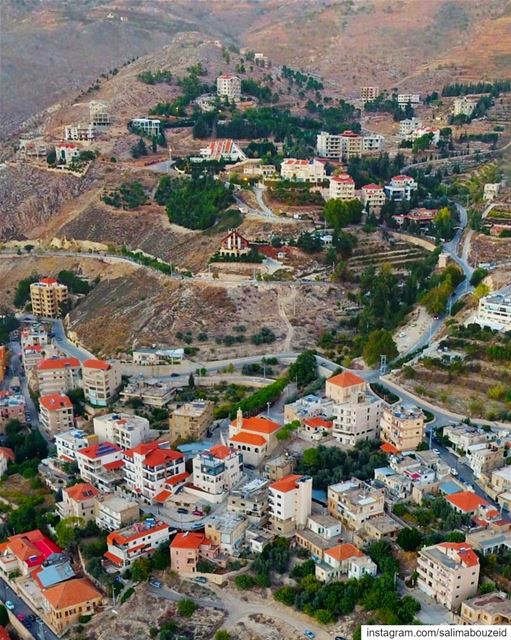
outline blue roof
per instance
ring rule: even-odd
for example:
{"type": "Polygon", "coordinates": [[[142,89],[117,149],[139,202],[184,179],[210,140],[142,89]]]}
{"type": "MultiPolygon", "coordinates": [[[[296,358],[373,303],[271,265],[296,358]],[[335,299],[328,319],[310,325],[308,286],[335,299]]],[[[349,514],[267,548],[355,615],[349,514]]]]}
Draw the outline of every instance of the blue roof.
{"type": "Polygon", "coordinates": [[[447,495],[451,495],[457,493],[461,491],[460,485],[451,480],[446,480],[448,481],[443,482],[438,486],[441,492],[447,495]]]}
{"type": "Polygon", "coordinates": [[[376,468],[374,471],[386,476],[391,476],[395,475],[395,471],[390,467],[386,467],[376,468]]]}
{"type": "Polygon", "coordinates": [[[38,578],[44,588],[50,587],[54,585],[74,577],[75,573],[69,562],[64,562],[59,564],[47,566],[42,568],[38,575],[38,578]]]}

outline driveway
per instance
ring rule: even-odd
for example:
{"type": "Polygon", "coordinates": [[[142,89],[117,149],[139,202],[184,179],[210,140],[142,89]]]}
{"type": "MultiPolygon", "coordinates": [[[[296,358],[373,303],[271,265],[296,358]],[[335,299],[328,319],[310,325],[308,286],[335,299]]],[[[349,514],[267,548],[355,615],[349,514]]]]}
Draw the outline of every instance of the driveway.
{"type": "Polygon", "coordinates": [[[424,624],[433,625],[448,624],[452,624],[452,613],[448,611],[445,607],[437,603],[423,592],[417,588],[413,589],[406,589],[406,595],[410,595],[421,603],[421,609],[417,615],[417,618],[424,624]]]}

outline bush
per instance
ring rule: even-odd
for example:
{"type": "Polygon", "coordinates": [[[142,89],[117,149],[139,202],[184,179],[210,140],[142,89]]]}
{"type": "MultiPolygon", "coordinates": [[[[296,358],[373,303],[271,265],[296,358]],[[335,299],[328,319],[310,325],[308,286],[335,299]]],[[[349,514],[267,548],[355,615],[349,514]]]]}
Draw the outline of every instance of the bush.
{"type": "Polygon", "coordinates": [[[178,602],[177,607],[178,614],[183,617],[189,618],[193,615],[198,608],[198,606],[193,600],[189,599],[183,599],[178,602]]]}
{"type": "Polygon", "coordinates": [[[396,540],[399,546],[405,551],[416,551],[421,545],[423,540],[422,535],[416,528],[405,528],[400,530],[396,540]]]}
{"type": "Polygon", "coordinates": [[[258,334],[254,334],[251,338],[251,342],[256,345],[265,344],[270,344],[275,342],[276,338],[275,334],[270,329],[266,327],[262,327],[258,334]]]}
{"type": "Polygon", "coordinates": [[[253,576],[246,574],[236,576],[234,581],[236,586],[239,590],[248,590],[253,588],[256,584],[255,578],[253,576]]]}

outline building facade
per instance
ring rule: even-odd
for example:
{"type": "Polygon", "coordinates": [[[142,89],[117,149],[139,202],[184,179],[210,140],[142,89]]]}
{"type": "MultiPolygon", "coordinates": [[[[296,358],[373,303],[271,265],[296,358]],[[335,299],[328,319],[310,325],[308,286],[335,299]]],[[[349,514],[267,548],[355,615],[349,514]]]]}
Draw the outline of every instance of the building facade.
{"type": "Polygon", "coordinates": [[[69,301],[68,289],[66,285],[60,284],[55,278],[44,278],[30,285],[30,295],[33,314],[39,317],[57,318],[61,317],[63,309],[69,301]]]}
{"type": "Polygon", "coordinates": [[[108,441],[113,443],[126,450],[134,447],[150,439],[151,432],[149,421],[143,417],[130,414],[111,414],[96,416],[93,421],[94,430],[99,442],[108,441]]]}
{"type": "Polygon", "coordinates": [[[223,74],[217,78],[217,95],[220,97],[226,97],[230,101],[239,102],[241,99],[241,80],[238,76],[231,74],[223,74]]]}
{"type": "Polygon", "coordinates": [[[102,407],[106,407],[114,400],[118,390],[121,385],[121,376],[119,367],[114,363],[110,363],[103,360],[95,359],[87,359],[82,364],[82,378],[84,395],[87,402],[95,406],[102,407]]]}
{"type": "Polygon", "coordinates": [[[201,440],[205,438],[209,429],[213,422],[213,403],[209,401],[201,401],[197,400],[183,405],[175,409],[169,418],[169,437],[171,442],[190,439],[197,440],[201,440]]]}
{"type": "Polygon", "coordinates": [[[331,515],[338,519],[350,529],[354,531],[361,530],[366,522],[371,519],[380,516],[384,514],[384,501],[385,489],[374,487],[364,481],[354,478],[349,481],[336,484],[328,487],[328,510],[331,515]]]}
{"type": "Polygon", "coordinates": [[[71,357],[54,357],[40,360],[36,366],[36,373],[38,388],[41,396],[49,395],[57,393],[64,394],[81,386],[80,363],[78,359],[71,357]]]}
{"type": "Polygon", "coordinates": [[[349,174],[344,173],[330,178],[329,187],[329,199],[351,200],[355,198],[355,183],[349,174]]]}
{"type": "Polygon", "coordinates": [[[383,409],[381,420],[381,439],[386,442],[392,445],[400,452],[407,451],[414,451],[422,441],[424,436],[424,428],[425,422],[423,412],[416,407],[394,406],[389,406],[385,405],[383,409]]]}
{"type": "Polygon", "coordinates": [[[212,447],[208,450],[202,452],[195,456],[193,460],[193,486],[201,491],[217,498],[224,496],[240,481],[243,473],[243,459],[241,453],[224,445],[220,444],[212,447]]]}
{"type": "Polygon", "coordinates": [[[40,421],[41,425],[47,433],[52,435],[70,430],[74,425],[74,420],[73,405],[70,399],[66,395],[57,393],[41,396],[39,399],[40,421]]]}
{"type": "Polygon", "coordinates": [[[293,474],[269,484],[269,514],[271,526],[276,533],[283,535],[291,534],[297,529],[301,529],[305,527],[312,508],[312,477],[293,474]]]}

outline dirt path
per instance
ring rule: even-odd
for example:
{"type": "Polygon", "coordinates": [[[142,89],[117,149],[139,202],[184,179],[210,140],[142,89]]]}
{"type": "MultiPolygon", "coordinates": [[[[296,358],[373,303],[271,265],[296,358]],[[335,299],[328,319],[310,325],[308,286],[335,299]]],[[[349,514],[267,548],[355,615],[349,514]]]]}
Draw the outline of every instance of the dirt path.
{"type": "Polygon", "coordinates": [[[285,305],[290,304],[295,305],[297,293],[296,287],[289,290],[280,290],[278,293],[278,311],[280,316],[287,328],[287,332],[283,347],[283,351],[290,351],[292,342],[294,335],[294,328],[287,315],[285,305]]]}

